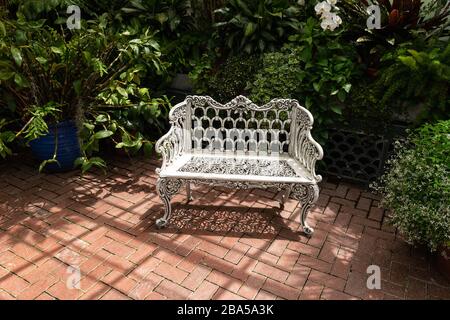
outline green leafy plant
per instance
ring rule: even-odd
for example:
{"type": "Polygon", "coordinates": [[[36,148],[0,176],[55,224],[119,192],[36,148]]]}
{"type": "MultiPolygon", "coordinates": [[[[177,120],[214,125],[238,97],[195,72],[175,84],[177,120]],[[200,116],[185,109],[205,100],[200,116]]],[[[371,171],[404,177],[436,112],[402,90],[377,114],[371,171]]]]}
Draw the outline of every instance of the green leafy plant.
{"type": "Polygon", "coordinates": [[[183,32],[191,30],[195,28],[195,21],[192,9],[191,1],[187,0],[137,0],[133,1],[130,1],[120,10],[128,14],[128,17],[135,17],[152,25],[154,30],[160,30],[160,31],[164,37],[173,38],[179,37],[183,32]]]}
{"type": "Polygon", "coordinates": [[[351,38],[356,41],[356,45],[363,62],[367,66],[369,75],[372,75],[377,72],[380,59],[385,53],[395,49],[398,45],[418,39],[425,39],[432,36],[443,37],[449,37],[450,13],[450,3],[446,0],[434,0],[426,2],[419,0],[343,0],[339,4],[342,10],[342,15],[349,23],[349,33],[351,38]],[[368,7],[373,4],[380,8],[381,18],[381,28],[367,28],[367,19],[369,18],[368,7]]]}
{"type": "MultiPolygon", "coordinates": [[[[154,112],[155,105],[166,104],[168,100],[152,98],[147,88],[141,87],[142,77],[150,75],[161,75],[165,72],[166,64],[161,61],[161,51],[153,33],[147,30],[139,33],[125,29],[120,32],[112,32],[108,27],[109,19],[106,14],[93,21],[83,21],[83,27],[80,31],[67,32],[45,25],[43,21],[29,21],[4,19],[0,21],[0,83],[2,88],[0,100],[0,106],[14,110],[25,124],[24,128],[18,132],[28,141],[34,139],[48,130],[47,123],[54,123],[60,120],[75,120],[82,126],[97,121],[90,136],[82,135],[82,148],[85,152],[85,163],[88,155],[99,150],[95,148],[97,140],[115,137],[125,143],[120,147],[127,149],[133,140],[142,140],[129,149],[151,143],[136,134],[126,133],[124,121],[109,120],[119,129],[105,133],[104,123],[98,123],[98,116],[105,107],[125,110],[138,104],[141,109],[148,109],[156,118],[160,115],[154,112]],[[50,106],[58,112],[58,118],[47,112],[50,106]]],[[[90,163],[104,167],[97,159],[90,163]]]]}
{"type": "Polygon", "coordinates": [[[242,55],[230,56],[225,62],[217,67],[212,66],[211,62],[206,55],[202,63],[199,63],[196,69],[189,75],[193,80],[195,87],[197,93],[210,95],[220,101],[228,101],[241,94],[246,95],[247,91],[246,89],[248,82],[252,82],[256,73],[259,69],[261,58],[257,55],[242,55]]]}
{"type": "Polygon", "coordinates": [[[408,142],[397,145],[396,155],[389,161],[386,173],[374,187],[382,194],[381,205],[391,210],[390,221],[405,237],[410,243],[427,245],[430,250],[434,251],[439,246],[450,242],[450,119],[432,124],[427,124],[417,129],[411,133],[408,142]]]}
{"type": "Polygon", "coordinates": [[[379,94],[379,104],[381,108],[391,108],[404,109],[418,104],[422,106],[422,110],[416,121],[421,122],[442,119],[447,119],[450,111],[450,45],[446,42],[436,40],[436,43],[429,42],[428,49],[421,51],[414,50],[410,44],[405,45],[394,51],[388,53],[383,57],[382,62],[387,66],[382,68],[379,77],[373,85],[379,94]]]}
{"type": "Polygon", "coordinates": [[[331,32],[322,30],[316,18],[309,18],[302,28],[302,33],[290,37],[292,43],[284,48],[280,52],[264,54],[263,67],[257,74],[255,80],[249,87],[253,99],[259,102],[266,102],[273,98],[279,97],[294,98],[298,99],[301,104],[312,111],[317,121],[321,140],[326,139],[326,128],[342,120],[343,105],[352,87],[352,83],[360,74],[357,66],[354,62],[356,58],[356,53],[351,46],[340,38],[345,30],[331,32]]]}
{"type": "Polygon", "coordinates": [[[235,53],[243,51],[248,54],[259,52],[273,51],[282,46],[290,34],[300,31],[300,22],[302,19],[302,7],[297,4],[297,1],[281,0],[276,1],[272,0],[253,0],[249,1],[237,0],[230,0],[225,3],[225,6],[216,10],[217,22],[214,26],[217,28],[217,37],[223,40],[222,47],[226,47],[230,51],[235,53]]]}

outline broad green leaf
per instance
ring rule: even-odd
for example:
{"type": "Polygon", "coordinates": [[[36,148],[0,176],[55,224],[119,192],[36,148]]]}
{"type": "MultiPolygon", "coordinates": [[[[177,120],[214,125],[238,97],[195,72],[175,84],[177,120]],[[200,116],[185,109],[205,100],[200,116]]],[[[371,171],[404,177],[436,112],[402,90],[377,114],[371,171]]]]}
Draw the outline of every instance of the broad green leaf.
{"type": "Polygon", "coordinates": [[[8,143],[12,142],[14,140],[16,136],[15,135],[12,131],[8,131],[0,133],[0,139],[8,143]]]}
{"type": "Polygon", "coordinates": [[[167,14],[165,13],[159,13],[155,15],[156,20],[161,24],[162,24],[168,20],[169,18],[167,14]]]}
{"type": "Polygon", "coordinates": [[[27,41],[27,36],[25,32],[21,30],[16,30],[15,35],[16,40],[16,44],[25,44],[27,41]]]}
{"type": "Polygon", "coordinates": [[[339,100],[339,101],[344,102],[346,98],[346,94],[345,91],[340,90],[338,94],[337,95],[337,96],[339,100]]]}
{"type": "Polygon", "coordinates": [[[249,16],[251,16],[253,13],[248,7],[245,2],[246,1],[240,0],[236,0],[236,2],[241,10],[244,11],[245,14],[249,16]]]}
{"type": "Polygon", "coordinates": [[[420,55],[418,51],[411,49],[406,50],[412,55],[410,56],[413,56],[417,62],[422,63],[423,61],[423,56],[420,55]]]}
{"type": "Polygon", "coordinates": [[[27,87],[28,85],[28,83],[24,77],[17,73],[15,73],[14,78],[14,82],[20,87],[27,87]]]}
{"type": "Polygon", "coordinates": [[[81,166],[82,172],[83,174],[89,170],[92,166],[92,163],[88,161],[84,161],[81,166]]]}
{"type": "Polygon", "coordinates": [[[114,122],[112,122],[108,127],[108,129],[112,131],[112,132],[116,132],[117,130],[117,124],[114,122]]]}
{"type": "Polygon", "coordinates": [[[130,8],[123,8],[120,10],[126,13],[135,13],[140,11],[141,10],[130,8]]]}
{"type": "Polygon", "coordinates": [[[138,9],[143,10],[148,10],[144,7],[146,6],[143,6],[140,0],[132,0],[130,1],[133,6],[138,9]]]}
{"type": "Polygon", "coordinates": [[[102,172],[105,172],[106,164],[104,160],[98,157],[93,157],[89,159],[87,159],[85,158],[83,162],[81,167],[82,171],[83,174],[90,169],[93,165],[98,167],[104,171],[102,172]]]}
{"type": "Polygon", "coordinates": [[[413,57],[409,56],[399,56],[398,59],[405,65],[414,70],[418,69],[417,68],[416,60],[413,57]]]}
{"type": "Polygon", "coordinates": [[[255,24],[251,22],[249,22],[246,27],[245,30],[245,36],[247,37],[251,35],[255,32],[256,28],[256,24],[255,24]]]}
{"type": "Polygon", "coordinates": [[[89,160],[92,164],[97,166],[100,167],[106,168],[106,163],[102,158],[98,157],[93,157],[89,159],[89,160]]]}
{"type": "Polygon", "coordinates": [[[76,167],[82,165],[84,163],[86,158],[84,157],[79,157],[75,159],[74,162],[74,167],[76,167]]]}
{"type": "Polygon", "coordinates": [[[342,111],[340,107],[335,106],[331,106],[331,110],[336,113],[341,115],[342,113],[342,111]]]}
{"type": "Polygon", "coordinates": [[[276,13],[269,12],[270,15],[276,17],[282,18],[283,16],[282,12],[274,12],[276,13]]]}
{"type": "Polygon", "coordinates": [[[56,53],[57,54],[61,54],[61,55],[63,54],[63,50],[61,48],[52,46],[51,48],[52,52],[56,53]]]}
{"type": "Polygon", "coordinates": [[[3,158],[7,158],[5,157],[12,154],[12,153],[11,149],[6,146],[3,142],[4,141],[0,140],[0,156],[3,158]]]}
{"type": "Polygon", "coordinates": [[[109,130],[104,130],[96,132],[94,136],[95,136],[96,139],[103,139],[111,136],[112,134],[113,136],[113,132],[109,130]]]}
{"type": "Polygon", "coordinates": [[[98,115],[96,118],[96,122],[101,123],[107,122],[108,121],[108,117],[106,115],[102,114],[98,115]]]}
{"type": "Polygon", "coordinates": [[[94,130],[95,126],[95,125],[85,122],[84,124],[83,122],[83,126],[87,128],[87,129],[91,131],[94,130]]]}
{"type": "Polygon", "coordinates": [[[122,96],[127,98],[128,96],[128,94],[126,90],[121,87],[118,87],[116,88],[117,90],[122,96]]]}
{"type": "Polygon", "coordinates": [[[19,49],[15,47],[11,47],[11,53],[13,57],[13,58],[18,66],[21,66],[23,61],[23,59],[21,53],[19,49]]]}
{"type": "Polygon", "coordinates": [[[83,51],[83,57],[87,63],[90,63],[91,61],[91,57],[92,57],[90,52],[88,51],[83,51]]]}
{"type": "Polygon", "coordinates": [[[148,88],[139,88],[139,95],[142,97],[147,96],[145,97],[149,97],[149,92],[148,88]]]}
{"type": "Polygon", "coordinates": [[[321,83],[319,82],[314,82],[313,85],[314,89],[316,92],[320,92],[321,87],[321,83]]]}
{"type": "Polygon", "coordinates": [[[12,76],[13,78],[15,74],[14,72],[4,71],[0,71],[0,80],[8,80],[12,78],[12,76]]]}
{"type": "Polygon", "coordinates": [[[344,85],[343,88],[348,94],[352,86],[349,82],[348,84],[344,85]]]}
{"type": "Polygon", "coordinates": [[[36,57],[36,60],[41,64],[46,64],[48,61],[46,58],[42,57],[36,57]]]}

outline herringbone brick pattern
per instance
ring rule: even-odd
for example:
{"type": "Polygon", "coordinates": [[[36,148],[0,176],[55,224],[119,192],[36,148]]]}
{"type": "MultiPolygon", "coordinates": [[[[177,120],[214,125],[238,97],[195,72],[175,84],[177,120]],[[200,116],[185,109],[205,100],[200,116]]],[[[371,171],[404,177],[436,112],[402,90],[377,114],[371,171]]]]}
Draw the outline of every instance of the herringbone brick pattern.
{"type": "Polygon", "coordinates": [[[0,299],[422,299],[431,298],[450,299],[450,285],[434,269],[429,255],[423,250],[412,248],[399,238],[389,225],[384,210],[379,208],[376,196],[355,186],[327,181],[322,184],[320,198],[309,217],[309,222],[317,230],[310,239],[301,234],[296,200],[288,200],[284,210],[279,211],[276,192],[256,190],[232,191],[220,188],[194,187],[194,202],[185,205],[185,195],[175,196],[174,218],[169,228],[157,230],[153,223],[162,211],[162,205],[155,191],[157,159],[114,160],[107,174],[97,172],[80,176],[78,172],[49,175],[36,173],[35,164],[25,159],[0,164],[0,299]],[[381,290],[367,290],[367,267],[373,264],[381,268],[381,290]]]}

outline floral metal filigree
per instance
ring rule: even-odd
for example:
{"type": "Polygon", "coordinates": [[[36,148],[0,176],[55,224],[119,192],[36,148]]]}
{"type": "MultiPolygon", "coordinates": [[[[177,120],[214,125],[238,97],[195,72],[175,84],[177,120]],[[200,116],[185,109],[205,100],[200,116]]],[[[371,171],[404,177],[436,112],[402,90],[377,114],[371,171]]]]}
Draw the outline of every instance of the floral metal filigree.
{"type": "Polygon", "coordinates": [[[295,177],[296,173],[285,160],[272,159],[270,160],[225,158],[214,158],[194,156],[177,171],[183,172],[204,173],[223,174],[246,175],[268,176],[291,177],[295,177]]]}

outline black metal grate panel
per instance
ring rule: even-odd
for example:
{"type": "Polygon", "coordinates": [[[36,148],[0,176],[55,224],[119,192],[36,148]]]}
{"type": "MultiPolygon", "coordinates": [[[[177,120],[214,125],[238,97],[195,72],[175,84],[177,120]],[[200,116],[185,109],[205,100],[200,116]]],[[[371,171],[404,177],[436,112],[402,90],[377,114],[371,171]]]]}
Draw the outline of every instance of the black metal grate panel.
{"type": "MultiPolygon", "coordinates": [[[[321,172],[325,174],[332,175],[366,185],[375,180],[383,173],[385,162],[393,150],[393,141],[404,138],[406,126],[402,124],[391,124],[388,128],[376,133],[369,134],[364,132],[364,130],[358,130],[346,128],[334,129],[329,129],[329,138],[324,147],[324,165],[321,172]]],[[[360,124],[355,124],[355,128],[359,128],[360,124]]]]}
{"type": "Polygon", "coordinates": [[[390,144],[390,140],[380,135],[371,135],[343,130],[330,130],[328,139],[325,149],[324,161],[326,166],[325,173],[334,175],[366,184],[375,179],[381,174],[384,164],[384,158],[390,144]]]}

